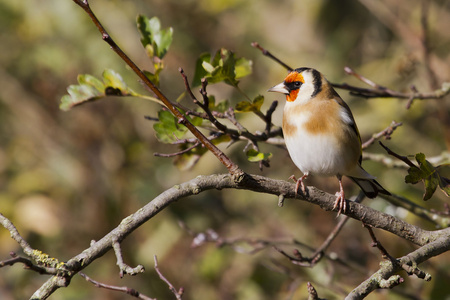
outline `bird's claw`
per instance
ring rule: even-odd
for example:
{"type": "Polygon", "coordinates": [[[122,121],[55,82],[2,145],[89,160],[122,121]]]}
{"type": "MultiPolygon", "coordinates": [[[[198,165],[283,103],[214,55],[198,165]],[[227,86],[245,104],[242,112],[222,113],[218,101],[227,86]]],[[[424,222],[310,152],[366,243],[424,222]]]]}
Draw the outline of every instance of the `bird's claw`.
{"type": "Polygon", "coordinates": [[[333,205],[333,210],[336,210],[337,208],[338,212],[337,217],[339,217],[341,213],[345,213],[346,211],[347,205],[345,197],[343,190],[336,192],[336,198],[334,206],[333,205]]]}
{"type": "Polygon", "coordinates": [[[300,187],[303,194],[305,195],[306,193],[306,186],[303,181],[307,178],[308,174],[305,174],[297,180],[297,179],[294,174],[290,176],[289,179],[291,179],[296,183],[295,190],[295,196],[296,198],[299,188],[300,187]]]}

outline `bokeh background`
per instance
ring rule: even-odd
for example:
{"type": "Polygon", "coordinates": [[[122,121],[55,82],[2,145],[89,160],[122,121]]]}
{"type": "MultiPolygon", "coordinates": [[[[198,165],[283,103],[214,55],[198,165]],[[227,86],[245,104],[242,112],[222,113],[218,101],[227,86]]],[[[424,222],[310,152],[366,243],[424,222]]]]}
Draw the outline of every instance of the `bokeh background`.
{"type": "MultiPolygon", "coordinates": [[[[170,158],[156,157],[152,154],[177,152],[177,147],[158,143],[151,122],[144,119],[145,115],[156,117],[159,105],[143,100],[112,97],[65,112],[59,111],[59,102],[69,84],[75,84],[77,74],[89,73],[99,77],[104,69],[110,68],[120,72],[131,87],[145,93],[135,76],[109,48],[85,13],[70,0],[0,0],[0,212],[12,220],[31,246],[63,261],[79,253],[119,224],[121,220],[144,205],[166,189],[199,175],[227,172],[211,154],[206,154],[192,170],[179,172],[170,158]]],[[[181,66],[192,79],[196,58],[203,52],[213,53],[222,46],[253,61],[253,74],[241,80],[240,88],[252,98],[259,94],[266,96],[265,111],[273,100],[281,100],[272,122],[280,126],[283,97],[266,93],[267,89],[283,79],[287,71],[249,45],[255,40],[293,67],[308,66],[319,69],[333,82],[365,86],[344,73],[343,68],[348,66],[376,82],[399,91],[409,91],[412,84],[420,91],[432,91],[450,78],[450,1],[382,0],[309,1],[189,0],[119,1],[91,0],[91,5],[117,43],[142,67],[151,70],[152,65],[141,46],[135,20],[138,14],[158,17],[164,27],[174,27],[174,41],[165,59],[165,69],[161,76],[161,90],[174,100],[185,90],[177,69],[181,66]],[[427,55],[422,46],[423,34],[421,19],[424,4],[428,11],[428,40],[431,50],[427,55]],[[433,82],[427,66],[431,68],[438,78],[433,82]]],[[[306,284],[310,280],[323,298],[340,299],[378,268],[380,253],[370,247],[370,237],[359,222],[350,221],[328,251],[346,263],[339,263],[325,259],[312,269],[294,266],[270,247],[254,254],[238,253],[230,247],[217,247],[213,243],[191,248],[192,236],[178,224],[182,222],[196,233],[211,229],[226,238],[259,238],[272,241],[289,241],[295,239],[311,247],[319,246],[337,222],[335,215],[310,204],[289,200],[279,209],[276,197],[241,191],[224,190],[207,192],[177,202],[146,223],[122,243],[125,261],[131,265],[143,264],[147,271],[142,275],[120,279],[113,253],[109,253],[88,267],[84,272],[100,282],[131,287],[157,299],[173,299],[171,293],[153,270],[153,256],[157,254],[161,271],[177,287],[185,287],[185,299],[303,299],[307,297],[306,284]]],[[[408,111],[405,100],[356,98],[341,90],[341,94],[351,107],[364,140],[388,126],[392,120],[404,122],[387,145],[404,156],[422,152],[431,158],[447,152],[449,144],[449,99],[416,101],[408,111]]],[[[447,253],[424,264],[422,268],[434,277],[428,283],[403,273],[405,283],[391,291],[374,292],[367,299],[450,299],[450,257],[447,253]]],[[[368,160],[364,165],[390,191],[403,195],[424,206],[442,211],[447,200],[439,190],[426,204],[421,202],[422,184],[411,186],[404,183],[405,169],[394,169],[368,160]]],[[[224,151],[246,171],[280,179],[299,174],[283,148],[261,144],[261,151],[273,153],[271,167],[262,170],[247,161],[243,151],[245,144],[237,143],[224,151]]],[[[26,299],[48,278],[16,266],[0,268],[0,299],[26,299]]],[[[96,288],[77,275],[68,288],[58,290],[51,299],[130,299],[127,295],[96,288]]],[[[364,202],[377,209],[391,213],[425,229],[434,229],[434,225],[378,199],[364,202]]],[[[415,249],[413,245],[388,233],[376,231],[377,236],[392,256],[401,256],[415,249]]],[[[220,100],[228,99],[233,105],[244,98],[229,86],[219,84],[208,87],[208,92],[220,100]]],[[[0,228],[0,260],[9,258],[9,251],[22,252],[6,230],[0,228]]],[[[311,178],[308,183],[332,193],[337,189],[336,179],[311,178]]],[[[260,120],[249,114],[240,116],[240,121],[252,131],[265,129],[260,120]]],[[[349,195],[357,193],[357,188],[349,182],[345,187],[349,195]]],[[[372,153],[384,153],[377,144],[366,150],[372,153]]],[[[305,247],[295,246],[306,255],[311,254],[305,247]]],[[[290,254],[294,247],[279,245],[290,254]]]]}

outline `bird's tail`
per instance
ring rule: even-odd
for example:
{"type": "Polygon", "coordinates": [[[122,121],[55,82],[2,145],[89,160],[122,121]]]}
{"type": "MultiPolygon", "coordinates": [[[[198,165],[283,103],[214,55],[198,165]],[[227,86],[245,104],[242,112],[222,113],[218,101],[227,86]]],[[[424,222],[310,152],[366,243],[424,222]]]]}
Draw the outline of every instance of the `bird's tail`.
{"type": "Polygon", "coordinates": [[[348,177],[351,179],[358,185],[368,198],[375,198],[378,194],[379,193],[387,195],[391,195],[392,194],[385,189],[374,179],[367,179],[352,177],[348,177]]]}

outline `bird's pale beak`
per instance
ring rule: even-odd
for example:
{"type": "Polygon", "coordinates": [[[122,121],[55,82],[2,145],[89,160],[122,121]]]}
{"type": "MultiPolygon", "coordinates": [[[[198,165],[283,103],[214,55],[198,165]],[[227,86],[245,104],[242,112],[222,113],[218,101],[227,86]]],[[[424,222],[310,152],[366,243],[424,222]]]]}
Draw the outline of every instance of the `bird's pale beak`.
{"type": "Polygon", "coordinates": [[[290,92],[287,90],[285,85],[283,81],[282,83],[279,84],[272,87],[273,88],[268,89],[268,92],[277,92],[282,93],[288,95],[290,92]]]}

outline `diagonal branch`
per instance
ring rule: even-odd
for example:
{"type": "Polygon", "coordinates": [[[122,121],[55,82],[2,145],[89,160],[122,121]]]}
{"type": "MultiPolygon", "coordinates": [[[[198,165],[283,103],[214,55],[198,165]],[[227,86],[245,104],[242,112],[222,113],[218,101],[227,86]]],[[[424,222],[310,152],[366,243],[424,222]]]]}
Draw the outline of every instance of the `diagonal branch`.
{"type": "Polygon", "coordinates": [[[169,288],[171,291],[175,296],[177,300],[181,300],[184,292],[184,290],[182,287],[178,290],[174,287],[172,283],[163,275],[159,268],[158,263],[157,257],[155,254],[154,259],[155,269],[157,273],[161,280],[163,280],[169,287],[169,288]]]}
{"type": "Polygon", "coordinates": [[[102,35],[103,40],[109,44],[114,52],[116,52],[119,56],[139,77],[142,81],[164,104],[172,113],[177,118],[178,122],[186,126],[192,134],[206,146],[219,160],[228,170],[231,174],[235,175],[236,180],[239,180],[243,176],[243,171],[233,162],[218,148],[203,135],[174,105],[154,84],[145,74],[123,51],[114,41],[91,9],[88,0],[72,0],[87,13],[102,35]]]}

